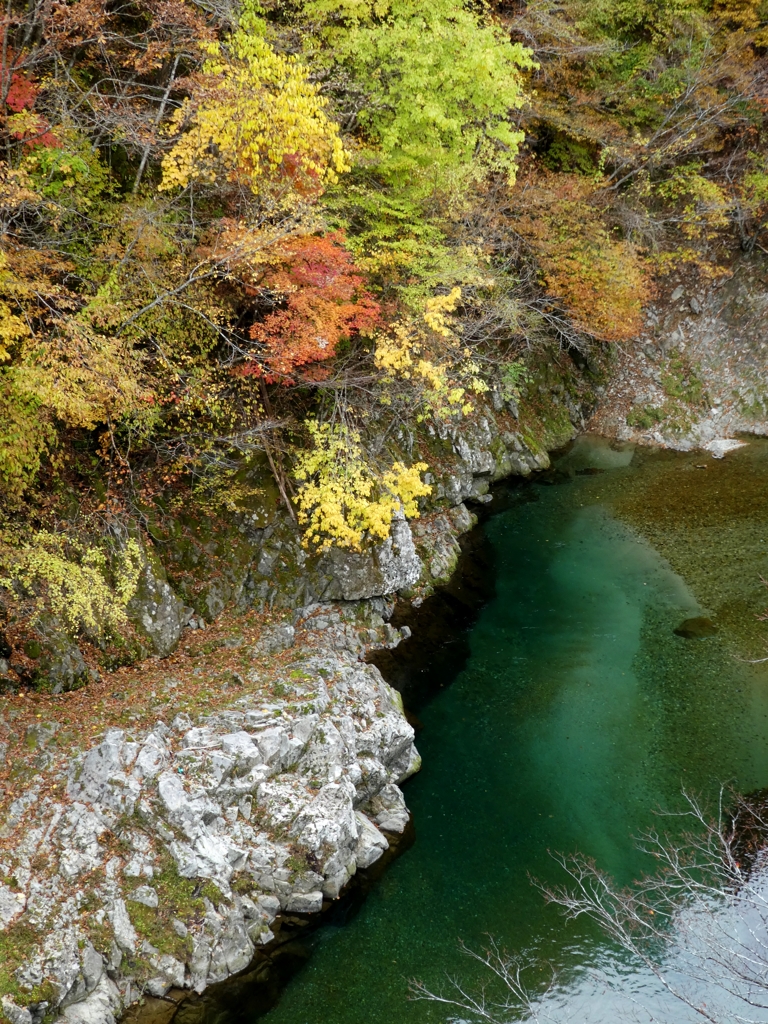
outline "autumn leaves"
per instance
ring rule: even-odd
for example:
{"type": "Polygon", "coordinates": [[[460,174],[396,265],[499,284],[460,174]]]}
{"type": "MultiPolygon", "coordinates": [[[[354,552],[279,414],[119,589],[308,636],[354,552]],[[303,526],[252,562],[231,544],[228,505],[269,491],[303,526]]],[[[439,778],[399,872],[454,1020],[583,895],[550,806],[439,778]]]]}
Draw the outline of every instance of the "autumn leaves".
{"type": "Polygon", "coordinates": [[[239,28],[229,40],[225,51],[218,42],[208,45],[209,55],[200,72],[190,79],[191,93],[174,112],[164,131],[176,141],[163,160],[160,190],[186,187],[194,181],[226,189],[228,185],[248,188],[258,197],[279,194],[284,207],[295,206],[299,196],[318,192],[349,167],[337,124],[327,114],[327,101],[320,96],[318,87],[309,81],[307,70],[295,57],[276,53],[260,33],[239,28]]]}

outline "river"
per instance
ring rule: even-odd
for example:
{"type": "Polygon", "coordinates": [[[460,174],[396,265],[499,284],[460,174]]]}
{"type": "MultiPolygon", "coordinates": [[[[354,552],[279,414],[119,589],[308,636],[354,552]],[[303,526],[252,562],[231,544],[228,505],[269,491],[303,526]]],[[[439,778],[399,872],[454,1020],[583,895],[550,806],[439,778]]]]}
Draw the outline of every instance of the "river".
{"type": "MultiPolygon", "coordinates": [[[[658,822],[655,810],[680,807],[682,787],[712,798],[723,781],[747,791],[768,785],[768,667],[739,661],[767,654],[768,626],[755,620],[768,596],[758,577],[768,575],[768,442],[757,440],[719,462],[706,455],[639,450],[584,436],[536,482],[510,488],[495,499],[503,508],[480,527],[496,590],[464,634],[445,634],[455,658],[437,658],[411,689],[421,695],[419,745],[425,767],[405,788],[417,831],[415,844],[392,864],[353,919],[319,928],[308,940],[312,956],[291,981],[264,1024],[434,1024],[450,1017],[444,1006],[408,999],[409,978],[447,992],[448,976],[458,976],[470,987],[482,983],[484,970],[460,951],[459,940],[479,950],[491,934],[506,949],[531,951],[561,972],[557,990],[543,1000],[556,1019],[592,1024],[617,1020],[628,1007],[588,970],[612,952],[593,925],[568,925],[531,882],[531,875],[548,885],[564,880],[549,851],[582,851],[623,883],[648,867],[632,838],[658,822]],[[716,634],[688,639],[673,632],[685,620],[704,616],[715,622],[716,634]]],[[[619,963],[625,992],[651,1004],[657,999],[653,979],[619,963]]],[[[231,1022],[256,1019],[245,1005],[231,1022]]],[[[688,1020],[682,1009],[667,1019],[688,1020]]]]}

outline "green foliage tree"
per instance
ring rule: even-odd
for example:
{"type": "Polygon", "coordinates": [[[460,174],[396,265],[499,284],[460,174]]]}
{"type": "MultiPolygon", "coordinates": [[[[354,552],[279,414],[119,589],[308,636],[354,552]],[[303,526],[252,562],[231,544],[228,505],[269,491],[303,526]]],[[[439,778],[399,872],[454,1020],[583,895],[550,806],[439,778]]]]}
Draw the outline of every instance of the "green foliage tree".
{"type": "Polygon", "coordinates": [[[479,180],[496,173],[512,184],[523,136],[515,120],[525,98],[525,74],[535,66],[528,48],[513,42],[485,7],[472,8],[454,0],[425,5],[406,0],[373,3],[369,0],[311,0],[291,6],[292,24],[302,26],[305,58],[322,71],[326,89],[349,136],[354,168],[351,176],[326,196],[325,204],[385,295],[389,293],[419,309],[436,285],[458,286],[477,271],[476,261],[448,241],[453,220],[465,209],[479,180]]]}
{"type": "Polygon", "coordinates": [[[332,76],[349,76],[364,91],[365,103],[357,115],[360,149],[357,160],[374,166],[377,174],[401,186],[411,176],[424,174],[431,185],[460,168],[476,176],[490,169],[514,177],[516,159],[523,136],[511,119],[524,101],[522,72],[535,66],[529,50],[519,44],[511,44],[499,23],[455,0],[437,0],[427,5],[408,0],[307,0],[301,14],[316,27],[316,35],[309,37],[310,52],[318,64],[327,66],[332,76]]]}

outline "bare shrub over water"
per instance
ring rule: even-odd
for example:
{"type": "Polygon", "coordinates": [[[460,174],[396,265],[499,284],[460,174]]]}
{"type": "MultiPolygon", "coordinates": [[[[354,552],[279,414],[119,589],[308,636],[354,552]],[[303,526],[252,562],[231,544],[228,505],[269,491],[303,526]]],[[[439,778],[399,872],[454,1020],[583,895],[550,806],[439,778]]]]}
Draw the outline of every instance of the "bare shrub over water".
{"type": "MultiPolygon", "coordinates": [[[[653,829],[639,837],[638,848],[656,860],[658,867],[630,887],[620,887],[590,859],[580,855],[554,855],[568,879],[555,888],[538,885],[547,901],[561,907],[568,921],[586,917],[597,923],[611,943],[612,951],[592,968],[595,979],[627,998],[626,1020],[640,1012],[649,1021],[705,1020],[715,1024],[766,1024],[768,1016],[768,793],[732,797],[722,790],[715,815],[708,814],[699,799],[686,793],[684,811],[663,818],[687,819],[682,834],[653,829]],[[626,967],[655,979],[655,997],[647,1000],[630,989],[626,967]]],[[[540,981],[545,966],[532,956],[510,955],[493,939],[483,951],[461,948],[487,971],[487,983],[475,988],[453,977],[445,990],[433,991],[420,981],[411,983],[412,997],[445,1004],[451,1022],[505,1024],[518,1020],[557,1021],[571,1019],[562,997],[566,980],[552,973],[543,993],[540,981]]]]}

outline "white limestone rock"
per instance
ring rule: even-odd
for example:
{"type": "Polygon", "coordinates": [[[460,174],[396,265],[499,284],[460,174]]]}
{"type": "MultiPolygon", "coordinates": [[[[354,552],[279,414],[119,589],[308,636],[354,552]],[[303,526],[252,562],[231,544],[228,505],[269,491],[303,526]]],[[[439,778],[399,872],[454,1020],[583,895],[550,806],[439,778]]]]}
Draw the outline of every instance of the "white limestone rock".
{"type": "Polygon", "coordinates": [[[363,813],[357,810],[356,814],[359,830],[359,835],[355,850],[356,865],[358,869],[364,869],[369,867],[378,860],[389,847],[389,843],[387,839],[363,813]]]}
{"type": "Polygon", "coordinates": [[[133,623],[151,644],[156,654],[165,658],[176,648],[183,630],[193,615],[193,609],[185,605],[177,596],[169,584],[159,563],[146,555],[139,581],[137,592],[128,604],[128,615],[133,623]]]}
{"type": "Polygon", "coordinates": [[[152,732],[147,736],[143,745],[137,756],[133,770],[133,775],[141,781],[155,778],[165,766],[168,760],[168,749],[164,739],[158,733],[152,732]]]}
{"type": "Polygon", "coordinates": [[[748,442],[741,441],[733,438],[724,438],[720,437],[714,439],[703,445],[703,448],[711,453],[714,459],[722,459],[729,452],[745,446],[748,442]]]}
{"type": "Polygon", "coordinates": [[[34,1024],[33,1018],[31,1012],[25,1007],[19,1007],[11,997],[6,995],[0,1001],[4,1015],[11,1024],[34,1024]]]}
{"type": "Polygon", "coordinates": [[[123,1005],[118,988],[111,979],[103,975],[93,992],[81,1001],[65,1008],[62,1015],[67,1024],[116,1024],[116,1020],[121,1011],[123,1005]]]}
{"type": "Polygon", "coordinates": [[[104,972],[104,961],[102,956],[89,941],[84,948],[81,960],[81,968],[87,991],[91,992],[96,989],[104,972]]]}
{"type": "Polygon", "coordinates": [[[389,784],[370,800],[366,810],[375,824],[381,829],[399,834],[404,832],[410,818],[401,790],[395,784],[389,784]]]}
{"type": "Polygon", "coordinates": [[[4,930],[24,910],[27,900],[25,893],[12,890],[10,887],[3,883],[0,883],[0,930],[4,930]]]}
{"type": "Polygon", "coordinates": [[[157,908],[159,903],[157,891],[151,887],[146,885],[142,885],[129,892],[126,900],[139,903],[150,908],[157,908]]]}
{"type": "Polygon", "coordinates": [[[287,765],[290,761],[289,755],[291,751],[288,734],[285,728],[281,726],[275,726],[266,729],[256,734],[256,741],[262,762],[273,768],[278,769],[287,765]]]}
{"type": "Polygon", "coordinates": [[[264,631],[259,639],[258,643],[254,645],[253,652],[256,656],[260,656],[279,653],[292,647],[295,642],[295,627],[289,623],[280,623],[264,631]]]}
{"type": "Polygon", "coordinates": [[[132,954],[136,952],[138,937],[130,919],[124,899],[116,899],[108,913],[109,920],[112,925],[116,943],[123,952],[132,954]]]}
{"type": "Polygon", "coordinates": [[[152,980],[152,994],[159,997],[164,996],[171,987],[183,988],[185,979],[185,965],[174,957],[167,954],[150,957],[150,962],[157,971],[159,976],[152,980]]]}
{"type": "Polygon", "coordinates": [[[227,734],[222,737],[222,752],[234,758],[238,766],[247,770],[265,761],[263,754],[251,735],[244,731],[227,734]]]}
{"type": "Polygon", "coordinates": [[[80,802],[74,802],[61,816],[54,832],[60,845],[59,870],[62,877],[68,880],[76,878],[79,874],[91,872],[104,862],[104,852],[100,841],[111,815],[92,810],[80,802]]]}
{"type": "MultiPolygon", "coordinates": [[[[51,981],[63,1019],[74,1024],[108,1024],[140,991],[124,974],[138,958],[151,967],[147,992],[161,996],[173,985],[199,991],[248,967],[256,949],[274,938],[271,926],[279,913],[317,914],[326,900],[336,898],[357,870],[375,863],[389,844],[380,829],[403,830],[409,817],[396,782],[414,768],[418,760],[400,699],[375,670],[337,640],[339,628],[354,630],[347,611],[330,609],[326,644],[299,660],[300,674],[284,668],[291,698],[265,701],[252,694],[234,695],[231,705],[196,721],[178,714],[172,728],[160,723],[141,736],[112,728],[68,768],[66,794],[59,803],[40,801],[34,785],[13,802],[6,828],[15,834],[13,861],[3,865],[3,874],[18,879],[19,889],[0,884],[0,929],[25,914],[47,933],[43,946],[23,968],[19,981],[28,986],[51,981]],[[178,915],[173,930],[191,942],[186,964],[162,954],[140,938],[131,920],[131,907],[160,905],[153,877],[169,853],[183,878],[213,881],[222,893],[216,907],[207,901],[204,917],[178,915]],[[108,965],[87,932],[91,922],[111,926],[113,937],[108,965]],[[54,871],[40,876],[29,866],[42,848],[54,871]],[[239,895],[233,881],[244,872],[254,888],[251,898],[239,895]],[[95,899],[96,909],[84,918],[79,907],[84,898],[95,899]],[[123,843],[118,854],[110,844],[115,833],[123,843]],[[269,832],[285,836],[284,842],[269,839],[269,832]],[[296,857],[305,859],[306,867],[296,870],[296,857]]],[[[27,1009],[17,1006],[20,1021],[27,1024],[27,1009]]]]}
{"type": "Polygon", "coordinates": [[[371,552],[356,553],[333,547],[323,561],[327,563],[327,569],[332,581],[324,598],[332,600],[340,598],[346,601],[354,601],[391,594],[414,585],[421,574],[422,565],[414,545],[410,525],[401,510],[394,515],[388,538],[371,552]]]}
{"type": "Polygon", "coordinates": [[[130,767],[138,754],[138,744],[126,742],[123,730],[112,729],[107,732],[103,741],[87,753],[80,764],[73,766],[67,789],[70,798],[99,804],[105,809],[121,814],[132,814],[141,789],[139,782],[125,771],[130,767]]]}
{"type": "Polygon", "coordinates": [[[315,891],[304,894],[295,893],[287,900],[284,908],[287,912],[292,913],[310,914],[319,912],[322,908],[323,899],[323,895],[322,891],[315,891]]]}
{"type": "Polygon", "coordinates": [[[221,980],[246,968],[253,957],[254,947],[248,935],[243,917],[234,909],[224,919],[220,933],[212,949],[209,976],[210,981],[221,980]]]}

